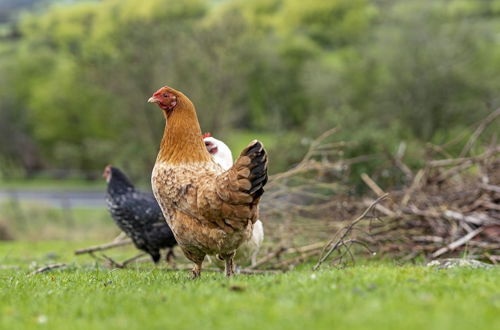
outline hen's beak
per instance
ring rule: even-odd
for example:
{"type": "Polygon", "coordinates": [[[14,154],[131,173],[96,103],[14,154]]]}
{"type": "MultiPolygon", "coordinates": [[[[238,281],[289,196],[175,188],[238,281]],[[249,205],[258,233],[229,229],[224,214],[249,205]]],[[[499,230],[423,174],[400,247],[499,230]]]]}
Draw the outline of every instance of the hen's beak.
{"type": "Polygon", "coordinates": [[[159,101],[153,96],[149,98],[147,102],[150,103],[156,103],[159,101]]]}

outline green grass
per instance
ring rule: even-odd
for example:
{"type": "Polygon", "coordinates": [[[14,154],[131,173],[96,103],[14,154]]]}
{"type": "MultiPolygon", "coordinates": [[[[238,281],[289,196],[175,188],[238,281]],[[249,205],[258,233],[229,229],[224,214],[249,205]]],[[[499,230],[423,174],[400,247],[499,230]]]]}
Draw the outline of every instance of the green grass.
{"type": "Polygon", "coordinates": [[[35,241],[44,240],[99,240],[103,241],[112,240],[120,232],[113,221],[105,207],[87,208],[79,208],[63,209],[35,203],[25,202],[14,204],[7,202],[0,202],[0,220],[7,228],[9,232],[15,239],[35,241]]]}
{"type": "MultiPolygon", "coordinates": [[[[89,240],[75,241],[55,240],[49,241],[10,241],[4,242],[0,241],[0,272],[2,266],[7,267],[17,267],[25,269],[41,267],[47,264],[58,262],[70,263],[86,265],[95,263],[93,259],[87,255],[77,256],[73,254],[75,250],[103,243],[103,241],[89,240]]],[[[138,253],[132,246],[123,246],[109,251],[108,255],[118,259],[124,259],[138,253]]]]}
{"type": "Polygon", "coordinates": [[[25,329],[46,327],[52,329],[202,329],[402,329],[500,329],[500,269],[481,270],[463,269],[439,270],[418,266],[397,266],[389,264],[366,264],[343,269],[326,268],[314,273],[307,267],[280,275],[238,276],[229,280],[217,273],[205,272],[200,280],[189,280],[186,271],[172,271],[146,264],[128,270],[109,270],[97,266],[87,257],[73,257],[71,251],[81,243],[58,242],[37,243],[19,242],[0,244],[0,265],[19,265],[19,269],[0,269],[0,329],[25,329]],[[49,252],[57,255],[57,262],[70,262],[71,268],[29,276],[31,261],[39,265],[54,261],[47,256],[49,252]]]}

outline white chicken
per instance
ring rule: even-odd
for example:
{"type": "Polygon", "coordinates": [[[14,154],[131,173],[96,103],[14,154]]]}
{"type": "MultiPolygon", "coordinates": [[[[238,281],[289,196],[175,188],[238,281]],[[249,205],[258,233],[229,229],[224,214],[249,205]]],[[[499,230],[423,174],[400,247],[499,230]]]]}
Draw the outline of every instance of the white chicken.
{"type": "MultiPolygon", "coordinates": [[[[254,265],[264,237],[264,232],[263,223],[258,219],[254,224],[251,239],[240,246],[237,251],[235,256],[239,264],[246,264],[250,259],[251,265],[254,265]]],[[[223,170],[227,170],[233,166],[233,158],[232,153],[228,146],[223,142],[211,136],[210,132],[203,135],[206,148],[213,158],[215,162],[221,166],[223,170]]],[[[216,258],[211,258],[212,262],[220,266],[224,263],[216,258]]]]}

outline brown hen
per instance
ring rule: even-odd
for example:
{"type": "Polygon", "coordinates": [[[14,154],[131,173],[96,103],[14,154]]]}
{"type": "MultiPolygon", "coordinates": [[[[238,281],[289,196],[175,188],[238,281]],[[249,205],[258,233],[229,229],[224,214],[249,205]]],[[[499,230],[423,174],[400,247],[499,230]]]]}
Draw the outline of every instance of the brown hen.
{"type": "Polygon", "coordinates": [[[203,261],[206,255],[217,255],[225,260],[225,270],[227,277],[234,274],[233,258],[237,248],[251,237],[254,223],[258,218],[258,204],[267,180],[267,154],[261,142],[254,140],[244,149],[231,168],[225,171],[215,162],[207,151],[202,136],[194,105],[184,94],[169,87],[162,87],[147,101],[157,104],[164,112],[166,124],[155,166],[152,175],[152,186],[154,194],[161,207],[179,245],[187,258],[195,263],[192,273],[194,278],[200,276],[203,261]]]}

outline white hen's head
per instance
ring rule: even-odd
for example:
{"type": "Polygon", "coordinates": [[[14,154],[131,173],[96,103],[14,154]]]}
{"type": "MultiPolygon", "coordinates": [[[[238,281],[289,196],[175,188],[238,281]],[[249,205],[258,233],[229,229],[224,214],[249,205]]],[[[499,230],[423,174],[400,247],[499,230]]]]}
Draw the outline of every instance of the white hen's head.
{"type": "Polygon", "coordinates": [[[228,146],[223,142],[219,140],[212,137],[210,133],[205,133],[203,137],[207,150],[212,156],[215,162],[221,166],[225,171],[232,167],[233,163],[233,158],[232,153],[228,146]]]}

